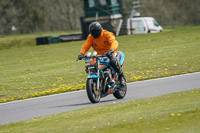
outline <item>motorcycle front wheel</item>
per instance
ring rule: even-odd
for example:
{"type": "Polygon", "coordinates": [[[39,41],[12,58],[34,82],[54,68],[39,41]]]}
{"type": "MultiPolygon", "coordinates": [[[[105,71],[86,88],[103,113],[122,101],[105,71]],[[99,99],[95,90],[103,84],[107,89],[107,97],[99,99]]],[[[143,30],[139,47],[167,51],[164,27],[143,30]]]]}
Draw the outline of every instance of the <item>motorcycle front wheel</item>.
{"type": "Polygon", "coordinates": [[[87,95],[89,99],[92,103],[98,103],[100,101],[101,95],[101,90],[99,90],[101,89],[97,90],[97,79],[87,79],[86,85],[87,95]]]}
{"type": "Polygon", "coordinates": [[[125,97],[127,90],[127,85],[123,85],[125,86],[121,86],[117,88],[117,89],[113,94],[115,98],[119,99],[123,99],[125,97]]]}

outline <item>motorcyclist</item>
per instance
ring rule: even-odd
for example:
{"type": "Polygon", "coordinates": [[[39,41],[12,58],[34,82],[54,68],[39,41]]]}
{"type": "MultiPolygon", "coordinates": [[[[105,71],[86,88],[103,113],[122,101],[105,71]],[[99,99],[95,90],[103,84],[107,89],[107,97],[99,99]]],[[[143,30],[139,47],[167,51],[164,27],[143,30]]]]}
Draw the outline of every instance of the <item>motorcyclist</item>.
{"type": "Polygon", "coordinates": [[[110,63],[111,65],[115,70],[118,74],[119,75],[120,83],[121,85],[125,85],[125,79],[124,75],[122,71],[122,69],[119,62],[120,60],[120,53],[117,52],[118,47],[118,43],[116,39],[114,34],[106,30],[104,30],[99,22],[92,22],[89,26],[89,30],[90,34],[88,36],[86,41],[82,47],[79,56],[78,54],[78,59],[81,60],[83,59],[84,55],[90,48],[91,47],[96,51],[98,55],[105,54],[110,58],[110,63]],[[113,52],[116,53],[117,51],[116,57],[115,54],[112,54],[113,52]]]}

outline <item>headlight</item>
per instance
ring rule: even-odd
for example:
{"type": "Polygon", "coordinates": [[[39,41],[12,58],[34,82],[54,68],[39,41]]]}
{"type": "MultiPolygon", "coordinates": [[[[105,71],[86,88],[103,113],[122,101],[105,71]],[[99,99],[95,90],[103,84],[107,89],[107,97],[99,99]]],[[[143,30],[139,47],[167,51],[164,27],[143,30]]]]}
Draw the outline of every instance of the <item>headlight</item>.
{"type": "Polygon", "coordinates": [[[93,53],[93,56],[97,56],[97,52],[95,50],[93,53]]]}
{"type": "Polygon", "coordinates": [[[88,52],[87,55],[87,57],[91,57],[91,52],[88,52]]]}

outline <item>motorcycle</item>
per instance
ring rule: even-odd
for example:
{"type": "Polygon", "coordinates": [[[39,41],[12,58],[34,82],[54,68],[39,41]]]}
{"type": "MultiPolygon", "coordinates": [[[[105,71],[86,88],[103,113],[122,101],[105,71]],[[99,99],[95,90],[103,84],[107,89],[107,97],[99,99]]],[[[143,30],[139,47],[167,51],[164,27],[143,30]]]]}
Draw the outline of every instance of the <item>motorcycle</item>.
{"type": "MultiPolygon", "coordinates": [[[[87,95],[91,103],[97,103],[101,100],[100,99],[110,94],[113,94],[115,98],[119,99],[123,99],[125,97],[127,90],[127,85],[121,85],[120,83],[119,76],[116,71],[112,68],[110,64],[110,60],[106,54],[105,54],[98,56],[96,51],[92,53],[90,52],[88,52],[86,56],[83,58],[85,61],[85,67],[86,73],[88,73],[86,84],[86,87],[87,95]]],[[[121,52],[120,51],[114,54],[121,54],[120,63],[121,67],[122,66],[124,61],[125,55],[121,52]]]]}

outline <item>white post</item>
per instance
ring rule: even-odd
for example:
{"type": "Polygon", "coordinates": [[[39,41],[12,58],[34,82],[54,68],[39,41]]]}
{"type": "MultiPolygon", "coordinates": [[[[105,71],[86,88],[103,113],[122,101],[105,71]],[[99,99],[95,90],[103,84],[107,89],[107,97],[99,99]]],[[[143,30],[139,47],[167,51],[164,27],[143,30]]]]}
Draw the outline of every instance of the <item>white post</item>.
{"type": "Polygon", "coordinates": [[[123,22],[123,18],[122,20],[121,18],[117,29],[116,36],[118,36],[123,22]]]}
{"type": "Polygon", "coordinates": [[[96,12],[96,22],[98,19],[98,12],[96,12]]]}

